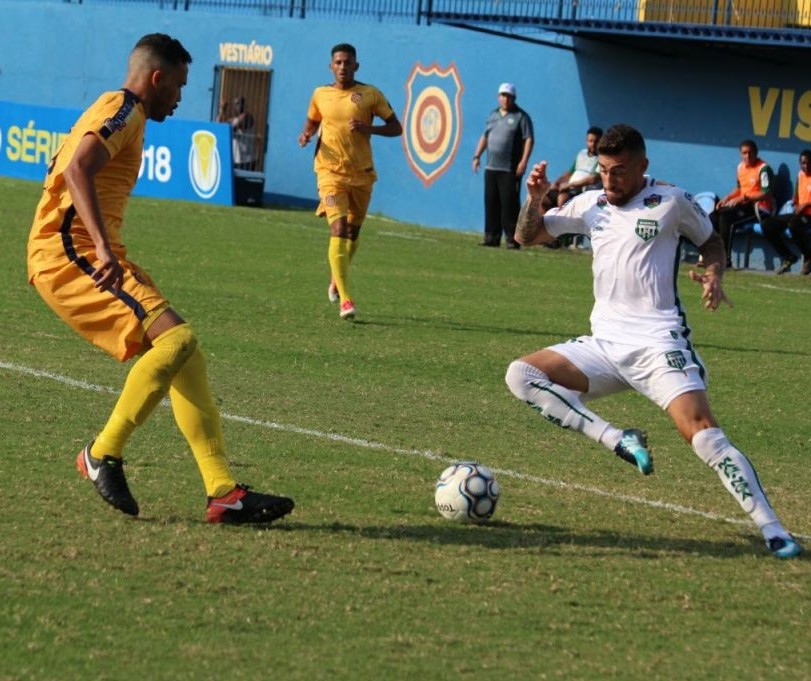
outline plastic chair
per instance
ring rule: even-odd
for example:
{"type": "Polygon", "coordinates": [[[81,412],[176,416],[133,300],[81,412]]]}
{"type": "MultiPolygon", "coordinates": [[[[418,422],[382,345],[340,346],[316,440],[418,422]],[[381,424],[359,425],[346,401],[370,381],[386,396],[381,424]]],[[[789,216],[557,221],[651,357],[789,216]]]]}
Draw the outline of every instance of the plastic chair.
{"type": "MultiPolygon", "coordinates": [[[[763,231],[759,213],[756,207],[756,213],[758,216],[758,222],[749,223],[750,227],[746,235],[744,262],[744,267],[748,269],[751,249],[752,249],[752,239],[755,235],[763,237],[765,236],[763,231]]],[[[785,215],[792,214],[794,210],[793,200],[787,200],[780,208],[776,215],[785,215]]],[[[790,230],[787,227],[784,233],[786,238],[790,240],[792,238],[790,230]]]]}
{"type": "MultiPolygon", "coordinates": [[[[742,224],[742,228],[746,230],[746,236],[744,256],[744,266],[748,270],[753,237],[756,236],[764,237],[760,213],[756,206],[755,210],[757,217],[757,221],[752,221],[742,224]]],[[[788,200],[781,206],[776,215],[783,215],[792,214],[794,210],[793,200],[788,200]]],[[[788,228],[785,231],[786,238],[791,239],[791,234],[788,228]]],[[[737,227],[733,227],[733,231],[737,229],[737,227]]]]}
{"type": "Polygon", "coordinates": [[[794,213],[794,205],[793,200],[788,200],[783,204],[778,212],[778,215],[786,215],[794,213]]]}
{"type": "Polygon", "coordinates": [[[694,196],[694,200],[708,215],[715,210],[715,205],[719,197],[714,192],[708,191],[698,193],[694,196]]]}

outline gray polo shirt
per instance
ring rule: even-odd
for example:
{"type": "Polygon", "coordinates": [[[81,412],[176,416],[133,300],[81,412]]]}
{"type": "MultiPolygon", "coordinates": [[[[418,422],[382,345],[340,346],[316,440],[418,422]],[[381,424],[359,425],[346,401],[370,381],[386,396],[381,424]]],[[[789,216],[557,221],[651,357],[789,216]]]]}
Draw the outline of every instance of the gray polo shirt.
{"type": "Polygon", "coordinates": [[[507,172],[514,172],[522,156],[525,140],[533,137],[533,127],[531,119],[527,113],[517,106],[502,116],[498,108],[491,112],[487,120],[484,136],[487,141],[487,160],[486,169],[507,172]]]}

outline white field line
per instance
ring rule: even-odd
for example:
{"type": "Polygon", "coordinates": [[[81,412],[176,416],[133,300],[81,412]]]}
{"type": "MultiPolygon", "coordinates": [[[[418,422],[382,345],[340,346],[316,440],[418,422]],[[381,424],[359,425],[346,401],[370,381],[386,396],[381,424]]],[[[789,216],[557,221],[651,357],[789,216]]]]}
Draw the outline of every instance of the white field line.
{"type": "Polygon", "coordinates": [[[777,290],[783,292],[790,293],[811,294],[811,289],[807,288],[801,289],[788,288],[780,286],[776,286],[771,284],[761,284],[757,283],[753,285],[755,286],[768,289],[777,290]]]}
{"type": "Polygon", "coordinates": [[[415,235],[403,233],[395,232],[383,231],[379,231],[378,234],[382,236],[386,236],[400,238],[410,240],[417,240],[434,242],[437,240],[432,238],[419,235],[415,235]]]}
{"type": "MultiPolygon", "coordinates": [[[[494,472],[500,476],[524,481],[540,485],[572,490],[631,504],[640,505],[684,515],[691,515],[736,525],[751,526],[751,521],[747,519],[726,517],[722,515],[668,502],[650,500],[639,497],[611,492],[592,486],[541,477],[507,469],[491,467],[494,472]]],[[[257,419],[223,412],[220,417],[227,420],[268,429],[328,440],[356,447],[380,451],[392,454],[414,456],[449,464],[460,460],[459,457],[452,457],[429,450],[402,448],[360,438],[257,419]]],[[[112,394],[118,394],[120,391],[110,387],[93,384],[61,375],[0,360],[0,369],[34,377],[51,380],[65,385],[83,390],[112,394]]],[[[811,535],[795,534],[796,538],[811,539],[811,535]]],[[[168,400],[164,400],[162,404],[168,404],[168,400]]]]}
{"type": "MultiPolygon", "coordinates": [[[[386,231],[380,231],[376,234],[383,236],[399,238],[409,240],[413,240],[433,242],[437,241],[437,239],[420,235],[386,231]]],[[[320,226],[299,224],[298,227],[307,231],[317,232],[326,235],[330,234],[327,226],[320,226]]]]}

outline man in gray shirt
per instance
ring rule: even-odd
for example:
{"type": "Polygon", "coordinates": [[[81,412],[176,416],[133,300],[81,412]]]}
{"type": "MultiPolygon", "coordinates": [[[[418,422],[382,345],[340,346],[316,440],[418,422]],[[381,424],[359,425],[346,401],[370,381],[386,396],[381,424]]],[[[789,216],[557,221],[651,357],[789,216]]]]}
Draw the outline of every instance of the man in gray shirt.
{"type": "Polygon", "coordinates": [[[473,172],[479,172],[481,154],[487,149],[487,162],[485,172],[485,222],[483,246],[499,247],[503,232],[508,249],[517,249],[521,246],[513,239],[520,206],[520,192],[522,177],[527,168],[534,143],[533,125],[530,116],[516,104],[516,89],[512,83],[502,83],[498,92],[499,107],[491,112],[487,120],[485,130],[478,142],[473,160],[473,172]]]}

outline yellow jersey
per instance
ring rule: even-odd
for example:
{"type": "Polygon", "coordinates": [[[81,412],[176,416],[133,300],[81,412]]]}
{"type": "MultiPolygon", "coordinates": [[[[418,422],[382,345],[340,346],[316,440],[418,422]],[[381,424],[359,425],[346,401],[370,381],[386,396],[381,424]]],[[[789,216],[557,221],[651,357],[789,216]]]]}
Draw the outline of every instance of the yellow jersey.
{"type": "Polygon", "coordinates": [[[331,177],[338,176],[343,183],[354,186],[369,186],[376,180],[370,136],[350,130],[350,120],[355,119],[371,125],[375,116],[385,120],[395,114],[382,92],[373,86],[357,82],[349,89],[340,89],[332,85],[321,86],[314,90],[309,106],[307,118],[321,124],[315,154],[314,169],[320,182],[331,177]]]}
{"type": "Polygon", "coordinates": [[[83,113],[74,125],[51,161],[46,176],[42,195],[37,207],[28,242],[28,275],[30,280],[34,274],[64,265],[72,252],[95,248],[92,240],[76,212],[64,178],[64,172],[83,137],[88,134],[94,134],[109,152],[111,160],[98,172],[94,179],[102,215],[112,249],[120,257],[126,256],[120,235],[126,204],[138,177],[141,162],[146,119],[143,106],[133,93],[123,89],[103,94],[83,113]]]}

